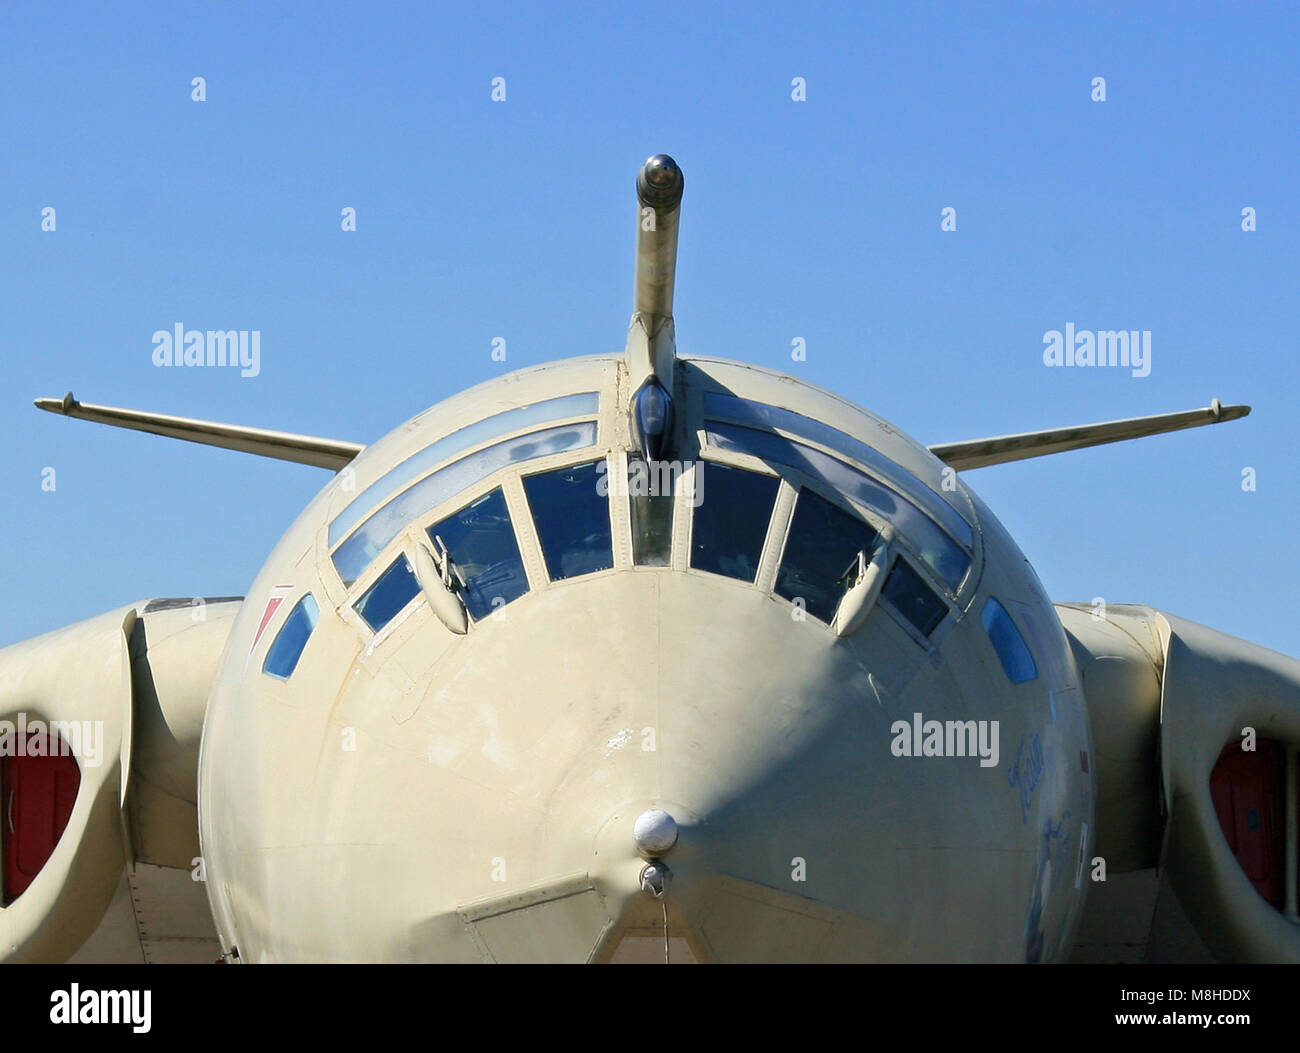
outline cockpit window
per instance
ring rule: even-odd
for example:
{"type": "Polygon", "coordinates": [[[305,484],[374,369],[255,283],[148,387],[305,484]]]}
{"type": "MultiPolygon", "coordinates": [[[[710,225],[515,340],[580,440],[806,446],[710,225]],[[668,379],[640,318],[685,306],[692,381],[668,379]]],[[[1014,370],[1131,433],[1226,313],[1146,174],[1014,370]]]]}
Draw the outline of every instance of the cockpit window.
{"type": "Polygon", "coordinates": [[[707,443],[721,449],[743,453],[797,469],[823,481],[853,501],[863,504],[893,524],[937,575],[956,591],[971,562],[969,554],[932,518],[908,498],[874,478],[840,460],[810,446],[773,433],[724,423],[710,422],[707,427],[707,443]]]}
{"type": "Polygon", "coordinates": [[[928,637],[940,623],[948,612],[948,607],[938,595],[927,585],[916,571],[902,558],[897,558],[882,588],[882,594],[909,623],[923,635],[928,637]]]}
{"type": "Polygon", "coordinates": [[[1035,679],[1038,674],[1033,656],[1011,617],[995,598],[989,596],[982,610],[981,621],[998,656],[1005,673],[1014,685],[1035,679]]]}
{"type": "Polygon", "coordinates": [[[373,631],[377,632],[390,622],[421,591],[418,582],[406,557],[402,555],[387,569],[353,605],[355,611],[373,631]]]}
{"type": "Polygon", "coordinates": [[[670,566],[673,517],[673,476],[669,469],[673,462],[649,462],[633,457],[629,462],[628,490],[630,502],[633,549],[633,561],[637,566],[670,566]]]}
{"type": "Polygon", "coordinates": [[[427,531],[440,552],[444,545],[465,587],[460,592],[470,616],[479,619],[528,592],[528,583],[503,492],[499,487],[431,526],[427,531]]]}
{"type": "Polygon", "coordinates": [[[285,681],[292,675],[318,620],[319,612],[317,603],[309,592],[296,605],[284,623],[267,653],[263,666],[263,673],[285,681]]]}
{"type": "Polygon", "coordinates": [[[523,477],[523,484],[551,581],[556,581],[607,569],[613,566],[612,542],[605,461],[596,461],[523,477]]]}
{"type": "Polygon", "coordinates": [[[910,495],[958,541],[969,547],[973,540],[972,522],[919,477],[866,443],[822,422],[788,410],[722,393],[709,392],[704,395],[704,409],[707,418],[720,418],[762,429],[778,428],[827,447],[865,465],[910,495]]]}
{"type": "Polygon", "coordinates": [[[691,564],[694,568],[752,583],[755,579],[779,484],[778,478],[711,462],[700,462],[696,467],[699,503],[694,512],[691,554],[691,564]]]}
{"type": "Polygon", "coordinates": [[[332,554],[333,562],[345,585],[351,586],[374,559],[411,522],[501,469],[518,462],[591,446],[596,442],[597,426],[596,422],[584,422],[537,431],[503,441],[452,463],[417,482],[374,513],[332,554]]]}
{"type": "Polygon", "coordinates": [[[369,509],[386,494],[404,487],[441,462],[453,457],[490,438],[536,424],[596,414],[599,396],[595,391],[562,396],[515,408],[479,420],[436,441],[395,466],[356,496],[330,524],[328,544],[332,547],[357,525],[369,509]]]}
{"type": "Polygon", "coordinates": [[[799,493],[775,586],[775,593],[791,601],[802,600],[808,613],[825,622],[831,621],[844,591],[841,582],[858,552],[864,551],[869,560],[878,535],[874,528],[805,488],[799,493]]]}

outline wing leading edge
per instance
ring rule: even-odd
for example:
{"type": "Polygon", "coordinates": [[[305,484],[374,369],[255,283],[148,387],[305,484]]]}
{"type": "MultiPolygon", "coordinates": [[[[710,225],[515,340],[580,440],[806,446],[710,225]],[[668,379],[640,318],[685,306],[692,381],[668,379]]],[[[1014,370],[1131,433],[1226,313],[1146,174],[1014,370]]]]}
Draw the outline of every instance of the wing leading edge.
{"type": "Polygon", "coordinates": [[[346,441],[155,413],[78,402],[70,392],[60,399],[44,398],[34,400],[37,408],[61,415],[231,450],[340,471],[364,449],[364,445],[346,441]]]}
{"type": "Polygon", "coordinates": [[[1190,428],[1226,422],[1244,417],[1251,412],[1251,407],[1244,405],[1224,406],[1215,398],[1207,408],[1046,430],[929,446],[930,452],[956,470],[967,470],[1190,428]]]}

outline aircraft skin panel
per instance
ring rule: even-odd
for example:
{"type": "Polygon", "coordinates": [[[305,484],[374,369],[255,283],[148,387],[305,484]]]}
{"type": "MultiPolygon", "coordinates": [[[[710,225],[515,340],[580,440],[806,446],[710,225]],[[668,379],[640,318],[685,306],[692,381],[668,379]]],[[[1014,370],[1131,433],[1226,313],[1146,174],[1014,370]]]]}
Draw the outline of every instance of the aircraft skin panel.
{"type": "Polygon", "coordinates": [[[192,870],[137,864],[124,870],[113,898],[99,925],[68,960],[68,964],[211,964],[220,958],[220,948],[203,884],[193,879],[192,870]]]}
{"type": "Polygon", "coordinates": [[[1106,882],[1093,882],[1070,961],[1081,964],[1213,964],[1215,959],[1189,919],[1170,883],[1169,875],[1152,867],[1139,870],[1108,874],[1106,882]]]}

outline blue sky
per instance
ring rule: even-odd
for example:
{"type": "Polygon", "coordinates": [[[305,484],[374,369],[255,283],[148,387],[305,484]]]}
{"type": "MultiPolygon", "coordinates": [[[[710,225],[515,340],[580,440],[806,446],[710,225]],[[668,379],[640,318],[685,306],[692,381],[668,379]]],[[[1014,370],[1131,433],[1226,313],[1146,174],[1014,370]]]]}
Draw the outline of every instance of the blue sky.
{"type": "Polygon", "coordinates": [[[649,153],[672,152],[686,173],[676,311],[679,347],[780,368],[846,395],[927,443],[1191,408],[1217,397],[1255,407],[1246,421],[969,473],[968,480],[1019,540],[1054,599],[1147,603],[1296,655],[1296,361],[1300,20],[1296,7],[1172,5],[824,5],[783,4],[618,6],[364,4],[8,4],[0,12],[0,436],[7,602],[0,611],[2,645],[147,597],[242,594],[275,542],[329,473],[41,415],[30,400],[72,389],[80,399],[370,442],[436,400],[507,370],[572,355],[621,351],[632,304],[635,170],[649,153]],[[261,374],[153,367],[151,335],[180,321],[188,327],[261,330],[261,374]],[[1152,331],[1152,374],[1044,367],[1042,334],[1065,326],[1152,331]],[[357,231],[339,230],[343,207],[356,208],[357,231]],[[505,366],[489,357],[496,336],[508,341],[505,366]],[[789,360],[793,338],[805,338],[807,362],[789,360]],[[957,230],[940,231],[942,208],[956,209],[957,230]],[[491,78],[505,78],[506,102],[491,101],[491,78]],[[193,77],[206,78],[206,102],[191,101],[193,77]],[[806,78],[806,102],[791,100],[792,78],[806,78]],[[1256,209],[1258,230],[1241,230],[1242,208],[1256,209]],[[44,207],[56,208],[56,231],[40,230],[44,207]],[[1090,99],[1096,76],[1106,78],[1106,101],[1090,99]],[[1244,467],[1256,469],[1257,490],[1242,491],[1244,467]],[[42,490],[43,468],[56,469],[55,491],[42,490]]]}

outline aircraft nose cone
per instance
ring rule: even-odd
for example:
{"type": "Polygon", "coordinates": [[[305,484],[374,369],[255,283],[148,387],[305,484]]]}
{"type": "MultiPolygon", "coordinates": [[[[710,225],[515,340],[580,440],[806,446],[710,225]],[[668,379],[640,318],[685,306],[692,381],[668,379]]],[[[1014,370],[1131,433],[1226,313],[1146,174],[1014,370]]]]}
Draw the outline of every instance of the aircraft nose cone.
{"type": "Polygon", "coordinates": [[[639,854],[646,858],[659,856],[667,852],[675,845],[678,835],[678,830],[676,822],[672,815],[661,809],[650,809],[641,813],[635,821],[633,831],[634,840],[639,854]]]}

